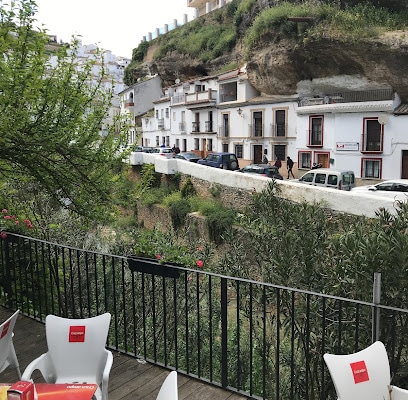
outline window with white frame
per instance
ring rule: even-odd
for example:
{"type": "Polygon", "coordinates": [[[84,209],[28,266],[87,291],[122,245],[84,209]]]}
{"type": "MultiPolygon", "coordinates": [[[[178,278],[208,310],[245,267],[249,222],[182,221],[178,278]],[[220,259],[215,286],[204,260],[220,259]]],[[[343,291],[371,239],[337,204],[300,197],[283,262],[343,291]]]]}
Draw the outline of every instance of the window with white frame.
{"type": "Polygon", "coordinates": [[[287,136],[287,131],[286,114],[286,110],[282,109],[283,110],[275,110],[274,113],[274,119],[275,123],[274,128],[274,136],[279,137],[283,137],[287,136]]]}
{"type": "Polygon", "coordinates": [[[311,167],[311,152],[299,152],[299,167],[301,168],[310,169],[311,167]]]}
{"type": "Polygon", "coordinates": [[[309,134],[309,146],[322,146],[323,144],[323,116],[311,116],[309,120],[310,127],[309,134]]]}
{"type": "Polygon", "coordinates": [[[236,144],[235,147],[235,154],[237,157],[238,158],[242,159],[243,157],[243,145],[241,144],[236,144]]]}
{"type": "Polygon", "coordinates": [[[365,178],[374,178],[379,179],[381,178],[382,160],[380,159],[375,159],[363,158],[362,161],[362,177],[365,178]]]}
{"type": "Polygon", "coordinates": [[[364,119],[363,147],[363,152],[382,152],[383,140],[383,125],[379,124],[378,119],[368,119],[364,119]]]}
{"type": "Polygon", "coordinates": [[[212,151],[213,149],[213,140],[211,139],[207,139],[207,151],[212,151]]]}
{"type": "Polygon", "coordinates": [[[273,148],[273,155],[275,160],[278,156],[280,160],[284,160],[286,157],[286,145],[274,145],[273,148]]]}

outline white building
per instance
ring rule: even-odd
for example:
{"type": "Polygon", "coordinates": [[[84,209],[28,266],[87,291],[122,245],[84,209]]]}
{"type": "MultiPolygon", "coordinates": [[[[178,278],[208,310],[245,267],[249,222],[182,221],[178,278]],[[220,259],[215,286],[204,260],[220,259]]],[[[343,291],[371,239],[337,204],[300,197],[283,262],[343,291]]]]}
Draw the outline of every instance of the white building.
{"type": "MultiPolygon", "coordinates": [[[[106,126],[112,125],[114,117],[120,114],[119,93],[123,91],[126,86],[123,81],[125,68],[129,64],[131,60],[120,56],[116,56],[109,50],[98,49],[98,48],[95,44],[87,45],[83,45],[80,43],[75,57],[79,68],[88,62],[93,60],[95,63],[92,69],[92,82],[96,83],[103,69],[106,76],[102,82],[102,86],[106,91],[110,91],[113,95],[111,106],[108,115],[102,128],[101,134],[106,134],[106,126]]],[[[56,66],[58,60],[57,56],[50,56],[50,66],[56,66]]]]}
{"type": "Polygon", "coordinates": [[[214,10],[222,7],[228,3],[229,3],[233,0],[187,0],[187,6],[190,7],[195,8],[195,18],[199,17],[208,13],[214,10]]]}
{"type": "Polygon", "coordinates": [[[129,145],[138,144],[138,136],[140,135],[142,127],[142,121],[141,116],[143,115],[153,108],[153,101],[161,97],[162,93],[161,78],[157,76],[150,77],[131,86],[125,89],[119,93],[120,101],[120,114],[127,117],[130,127],[128,143],[129,145]]]}
{"type": "Polygon", "coordinates": [[[297,139],[297,146],[299,169],[309,170],[313,163],[320,163],[325,167],[353,170],[357,177],[364,179],[387,179],[408,178],[408,137],[406,133],[408,118],[406,107],[402,106],[399,96],[389,87],[388,89],[379,89],[351,91],[310,98],[304,97],[300,99],[297,111],[298,118],[297,125],[298,132],[297,139]]]}

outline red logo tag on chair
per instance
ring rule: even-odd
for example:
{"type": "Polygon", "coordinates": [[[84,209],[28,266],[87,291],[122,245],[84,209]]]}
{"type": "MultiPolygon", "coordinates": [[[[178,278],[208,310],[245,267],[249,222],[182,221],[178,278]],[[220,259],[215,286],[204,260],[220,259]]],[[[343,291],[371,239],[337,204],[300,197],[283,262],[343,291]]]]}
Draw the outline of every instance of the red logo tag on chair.
{"type": "Polygon", "coordinates": [[[6,335],[7,335],[10,324],[10,321],[8,321],[4,326],[0,335],[0,339],[4,337],[6,335]]]}
{"type": "Polygon", "coordinates": [[[369,377],[365,362],[366,361],[357,361],[359,362],[350,363],[350,367],[351,367],[354,379],[355,384],[361,383],[367,381],[369,381],[369,377]]]}
{"type": "Polygon", "coordinates": [[[70,326],[69,335],[69,342],[85,342],[85,326],[70,326]]]}

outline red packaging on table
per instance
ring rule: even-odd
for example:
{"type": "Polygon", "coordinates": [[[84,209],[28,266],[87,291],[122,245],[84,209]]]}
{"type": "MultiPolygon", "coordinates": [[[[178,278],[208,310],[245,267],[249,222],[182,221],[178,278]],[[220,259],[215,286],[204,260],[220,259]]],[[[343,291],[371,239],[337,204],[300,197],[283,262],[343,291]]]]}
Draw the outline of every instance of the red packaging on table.
{"type": "Polygon", "coordinates": [[[36,400],[35,391],[35,387],[32,381],[19,381],[15,383],[8,389],[7,394],[7,400],[36,400]]]}

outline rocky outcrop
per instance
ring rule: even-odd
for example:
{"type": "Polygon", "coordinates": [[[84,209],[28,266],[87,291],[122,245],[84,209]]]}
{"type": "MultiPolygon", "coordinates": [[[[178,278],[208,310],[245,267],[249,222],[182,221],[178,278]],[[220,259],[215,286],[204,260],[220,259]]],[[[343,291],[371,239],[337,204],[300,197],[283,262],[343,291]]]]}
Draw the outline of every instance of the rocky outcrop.
{"type": "MultiPolygon", "coordinates": [[[[227,65],[247,63],[248,78],[253,86],[262,94],[271,95],[277,94],[288,95],[306,92],[316,94],[338,92],[348,90],[362,90],[382,88],[391,88],[399,94],[404,102],[408,102],[408,76],[405,69],[408,64],[408,31],[387,32],[377,39],[363,40],[354,42],[331,38],[316,39],[287,37],[280,32],[269,31],[248,54],[241,42],[229,53],[205,63],[175,51],[170,52],[159,59],[154,59],[155,45],[151,46],[143,64],[133,70],[134,78],[157,74],[161,77],[165,86],[172,85],[177,78],[182,81],[204,76],[213,75],[227,65]]],[[[376,0],[375,5],[402,11],[408,10],[408,2],[404,0],[376,0]]],[[[273,6],[279,0],[259,0],[251,12],[257,13],[261,8],[273,6]]],[[[253,19],[249,12],[243,20],[239,28],[241,38],[253,19]]],[[[344,5],[351,5],[362,2],[357,0],[348,0],[339,2],[344,5]]]]}

